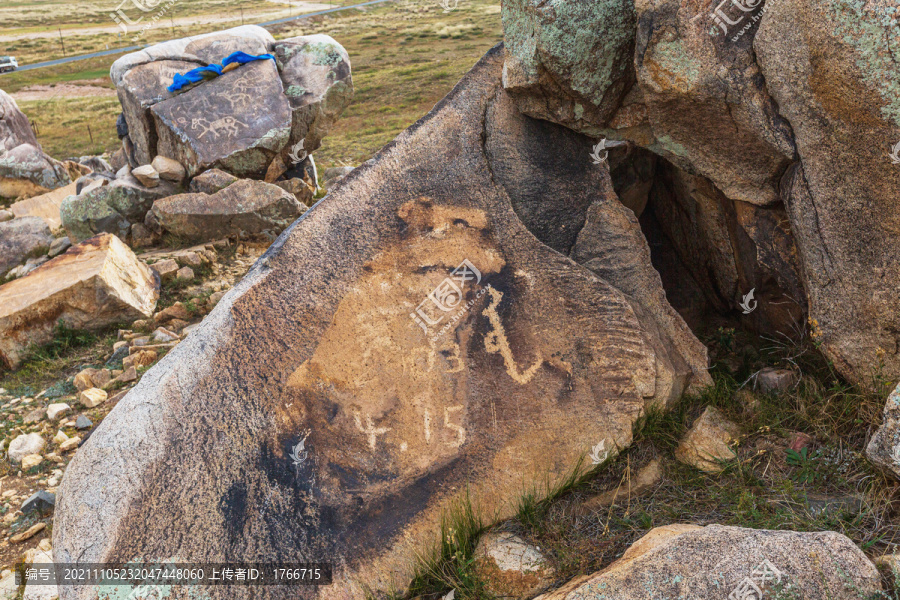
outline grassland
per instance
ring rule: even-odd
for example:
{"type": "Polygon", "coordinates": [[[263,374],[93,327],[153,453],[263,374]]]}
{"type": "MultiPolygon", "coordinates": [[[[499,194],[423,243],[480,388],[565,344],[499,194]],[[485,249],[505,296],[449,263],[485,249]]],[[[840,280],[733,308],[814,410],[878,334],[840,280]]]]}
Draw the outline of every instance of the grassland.
{"type": "MultiPolygon", "coordinates": [[[[368,10],[353,10],[296,21],[271,30],[276,38],[322,33],[330,35],[344,45],[350,55],[356,92],[354,101],[314,155],[320,167],[359,164],[427,112],[486,51],[502,39],[498,1],[463,0],[456,10],[445,13],[436,0],[413,0],[379,5],[368,10]]],[[[50,155],[60,158],[113,151],[120,146],[115,132],[115,120],[120,110],[116,98],[56,98],[20,102],[20,107],[37,126],[41,143],[50,155]]],[[[51,85],[104,78],[115,57],[102,57],[53,67],[14,73],[0,77],[0,88],[12,93],[34,85],[51,85]]]]}

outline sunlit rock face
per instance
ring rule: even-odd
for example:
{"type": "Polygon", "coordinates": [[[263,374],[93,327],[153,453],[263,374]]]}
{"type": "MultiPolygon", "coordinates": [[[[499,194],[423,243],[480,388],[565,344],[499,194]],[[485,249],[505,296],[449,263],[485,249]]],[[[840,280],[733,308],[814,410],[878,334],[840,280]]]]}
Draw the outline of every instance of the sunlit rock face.
{"type": "MultiPolygon", "coordinates": [[[[523,490],[568,476],[582,458],[594,464],[631,443],[632,426],[648,404],[667,404],[690,385],[707,383],[705,350],[674,312],[657,304],[663,293],[633,213],[615,199],[606,169],[591,162],[589,139],[567,129],[519,115],[500,83],[504,49],[490,51],[434,110],[342,181],[338,188],[295,223],[190,336],[146,374],[89,438],[66,471],[55,516],[54,548],[59,560],[100,561],[176,558],[183,561],[315,561],[335,563],[335,585],[317,588],[268,587],[264,598],[363,598],[366,588],[379,595],[408,585],[416,560],[438,538],[442,514],[467,496],[477,512],[489,517],[510,515],[523,490]],[[582,191],[579,196],[545,194],[546,203],[557,206],[558,228],[539,228],[538,194],[562,188],[582,191]],[[610,282],[566,256],[577,244],[598,271],[608,267],[620,280],[610,282]],[[606,229],[595,222],[603,214],[620,225],[606,229]],[[631,298],[632,291],[647,291],[647,298],[631,298]]],[[[193,591],[218,599],[250,594],[235,588],[212,587],[193,591]]],[[[60,589],[63,600],[93,597],[97,590],[79,586],[60,589]]]]}

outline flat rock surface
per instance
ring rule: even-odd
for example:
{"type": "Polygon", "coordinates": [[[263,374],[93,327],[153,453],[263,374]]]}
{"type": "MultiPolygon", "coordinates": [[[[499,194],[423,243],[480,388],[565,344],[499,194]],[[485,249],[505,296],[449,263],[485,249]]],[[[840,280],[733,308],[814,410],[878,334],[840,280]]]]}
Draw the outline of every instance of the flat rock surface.
{"type": "Polygon", "coordinates": [[[39,143],[33,131],[27,118],[18,107],[15,99],[4,91],[0,90],[0,154],[10,150],[21,144],[29,144],[39,147],[39,143]]]}
{"type": "MultiPolygon", "coordinates": [[[[53,532],[57,560],[97,562],[144,557],[178,557],[186,561],[243,560],[319,560],[334,563],[336,586],[265,589],[265,598],[364,598],[363,584],[380,594],[408,586],[417,556],[437,540],[442,512],[467,493],[479,512],[496,516],[512,515],[524,481],[561,481],[599,441],[611,449],[630,444],[633,425],[648,402],[665,402],[689,384],[691,369],[656,323],[665,315],[650,315],[616,288],[544,244],[525,227],[512,206],[518,188],[497,183],[482,142],[515,117],[490,110],[505,96],[500,83],[503,49],[491,50],[435,109],[344,180],[340,188],[297,221],[194,331],[147,373],[92,434],[73,459],[61,485],[53,532]]],[[[569,160],[582,162],[586,194],[594,194],[599,171],[591,170],[589,140],[571,132],[569,160]]],[[[93,598],[98,591],[81,586],[60,589],[64,599],[93,598]]],[[[211,598],[234,598],[233,589],[213,587],[197,590],[211,598]]],[[[524,136],[520,143],[538,158],[542,140],[524,136]]]]}
{"type": "Polygon", "coordinates": [[[262,60],[246,64],[174,97],[155,104],[151,110],[159,140],[156,151],[180,162],[191,176],[212,167],[221,167],[231,173],[241,176],[263,176],[273,156],[285,146],[291,133],[291,112],[274,60],[262,60]],[[259,105],[265,105],[266,111],[259,111],[259,105]]]}
{"type": "Polygon", "coordinates": [[[157,283],[148,267],[137,259],[127,246],[110,234],[103,234],[77,245],[21,278],[0,286],[0,359],[9,367],[17,367],[29,345],[45,343],[51,339],[53,330],[60,320],[72,329],[93,329],[130,318],[135,319],[152,314],[159,292],[157,283]]]}
{"type": "Polygon", "coordinates": [[[52,231],[58,230],[62,225],[60,214],[60,208],[64,199],[68,196],[76,194],[77,183],[73,182],[67,185],[44,194],[16,202],[10,206],[10,210],[18,217],[31,216],[37,216],[44,220],[52,231]]]}

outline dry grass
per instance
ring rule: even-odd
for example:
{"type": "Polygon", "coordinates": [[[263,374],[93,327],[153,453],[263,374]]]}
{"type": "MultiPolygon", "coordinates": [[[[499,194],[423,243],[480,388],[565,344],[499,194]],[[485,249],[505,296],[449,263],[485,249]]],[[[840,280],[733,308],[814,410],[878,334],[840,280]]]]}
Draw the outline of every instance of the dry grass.
{"type": "MultiPolygon", "coordinates": [[[[808,339],[774,344],[756,338],[757,348],[747,343],[752,336],[721,330],[709,332],[705,340],[712,349],[713,363],[737,365],[732,372],[721,367],[714,371],[715,386],[699,397],[686,397],[668,412],[650,412],[636,425],[634,445],[583,479],[570,481],[545,502],[523,497],[518,516],[494,527],[517,533],[542,549],[557,570],[558,583],[601,570],[622,555],[626,548],[652,528],[672,523],[721,524],[763,529],[783,529],[799,531],[837,531],[849,537],[872,558],[894,551],[900,542],[898,483],[871,466],[864,457],[864,447],[880,419],[886,388],[868,392],[842,382],[808,339]],[[677,462],[672,454],[678,442],[704,408],[713,404],[743,428],[743,436],[735,449],[738,457],[719,474],[708,474],[677,462]],[[586,509],[585,501],[609,489],[627,489],[628,478],[657,457],[663,464],[663,478],[650,492],[636,498],[623,493],[613,505],[600,509],[586,509]],[[740,385],[764,365],[793,365],[803,372],[798,387],[777,395],[762,395],[740,385]],[[799,464],[789,461],[787,451],[798,432],[810,436],[807,458],[799,464]]],[[[466,562],[449,561],[423,569],[423,577],[432,574],[431,587],[421,586],[414,592],[433,599],[450,590],[453,580],[465,583],[457,588],[457,599],[491,599],[466,562]]]]}

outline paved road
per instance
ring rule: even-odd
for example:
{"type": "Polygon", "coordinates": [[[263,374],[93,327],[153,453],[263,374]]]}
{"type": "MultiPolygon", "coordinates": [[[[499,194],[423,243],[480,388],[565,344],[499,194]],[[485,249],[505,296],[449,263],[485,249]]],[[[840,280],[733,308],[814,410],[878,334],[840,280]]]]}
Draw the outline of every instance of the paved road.
{"type": "Polygon", "coordinates": [[[49,61],[20,66],[16,71],[21,71],[52,66],[66,63],[115,54],[128,52],[142,48],[142,46],[129,46],[129,47],[114,49],[76,56],[63,58],[49,61]]]}
{"type": "MultiPolygon", "coordinates": [[[[123,48],[119,48],[87,54],[20,66],[17,71],[21,71],[46,67],[103,56],[128,52],[140,49],[145,46],[130,46],[123,48]]],[[[363,7],[393,1],[391,0],[370,0],[370,1],[348,6],[343,6],[315,12],[307,13],[292,17],[287,17],[257,24],[263,27],[273,25],[339,11],[363,7]]]]}

